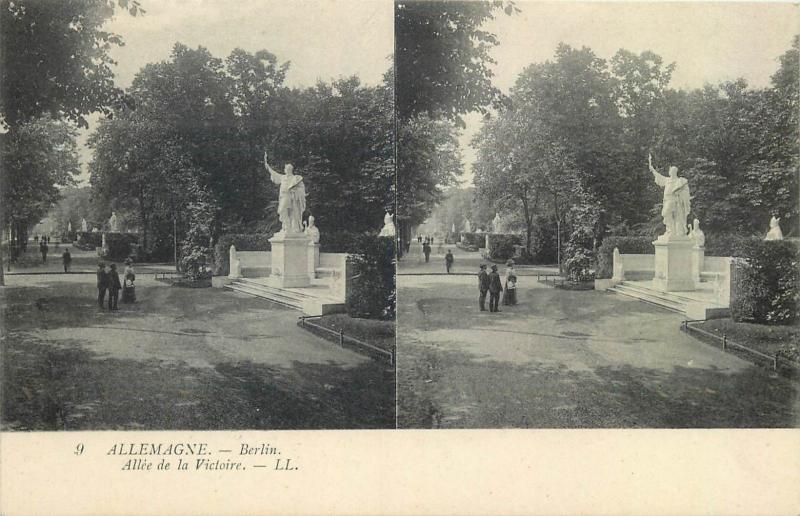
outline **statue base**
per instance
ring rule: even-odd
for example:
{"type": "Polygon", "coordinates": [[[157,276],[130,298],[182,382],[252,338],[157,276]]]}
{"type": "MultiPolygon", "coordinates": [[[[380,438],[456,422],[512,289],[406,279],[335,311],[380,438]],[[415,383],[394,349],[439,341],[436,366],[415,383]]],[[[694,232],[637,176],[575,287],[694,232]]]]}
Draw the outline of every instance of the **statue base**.
{"type": "Polygon", "coordinates": [[[695,257],[693,252],[694,242],[686,236],[676,237],[669,235],[663,235],[653,243],[655,247],[655,275],[653,281],[653,287],[664,292],[677,291],[690,291],[695,290],[695,281],[693,272],[695,257]]]}
{"type": "Polygon", "coordinates": [[[271,244],[271,258],[272,262],[270,275],[271,281],[277,286],[284,288],[308,287],[311,283],[311,279],[308,270],[309,239],[304,233],[286,233],[280,232],[269,240],[271,244]]]}
{"type": "Polygon", "coordinates": [[[316,277],[316,270],[320,265],[320,244],[310,241],[308,244],[309,248],[308,257],[308,273],[311,279],[316,277]]]}

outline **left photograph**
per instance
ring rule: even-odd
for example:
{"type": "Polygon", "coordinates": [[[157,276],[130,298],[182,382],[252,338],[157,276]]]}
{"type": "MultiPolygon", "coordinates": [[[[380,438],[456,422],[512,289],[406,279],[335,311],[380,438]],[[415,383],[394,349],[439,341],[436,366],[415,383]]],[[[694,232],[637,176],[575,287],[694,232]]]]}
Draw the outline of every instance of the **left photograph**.
{"type": "Polygon", "coordinates": [[[395,231],[393,3],[368,1],[206,1],[201,3],[117,0],[62,2],[0,0],[3,23],[0,45],[0,175],[2,231],[0,250],[0,355],[2,362],[1,431],[112,430],[354,429],[396,427],[395,368],[395,231]]]}

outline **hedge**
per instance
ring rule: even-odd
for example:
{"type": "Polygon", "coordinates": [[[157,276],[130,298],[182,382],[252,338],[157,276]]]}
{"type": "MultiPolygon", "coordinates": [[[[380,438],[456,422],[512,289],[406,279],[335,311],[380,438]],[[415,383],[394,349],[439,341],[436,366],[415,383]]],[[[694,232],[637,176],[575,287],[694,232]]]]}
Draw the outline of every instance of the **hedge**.
{"type": "Polygon", "coordinates": [[[79,249],[92,250],[102,245],[102,233],[97,232],[80,231],[76,233],[77,239],[74,245],[79,249]]]}
{"type": "Polygon", "coordinates": [[[396,308],[395,269],[395,258],[394,239],[390,237],[380,237],[369,235],[362,235],[355,240],[355,245],[361,252],[349,256],[348,278],[346,305],[347,313],[352,317],[391,320],[395,320],[396,308]]]}
{"type": "Polygon", "coordinates": [[[123,261],[127,258],[135,254],[134,247],[138,242],[138,235],[127,233],[106,233],[107,252],[104,256],[105,259],[113,261],[123,261]]]}
{"type": "Polygon", "coordinates": [[[234,245],[238,251],[271,251],[271,245],[269,240],[274,235],[270,234],[257,234],[230,234],[222,235],[214,245],[214,255],[213,274],[216,276],[228,276],[230,266],[229,259],[229,250],[231,245],[234,245]]]}
{"type": "Polygon", "coordinates": [[[495,260],[507,260],[514,257],[515,251],[514,245],[522,245],[522,241],[519,235],[513,234],[491,234],[489,240],[489,258],[495,260]]]}
{"type": "Polygon", "coordinates": [[[653,238],[649,236],[608,236],[603,241],[598,250],[596,273],[596,277],[603,279],[611,278],[613,274],[613,252],[614,248],[618,248],[621,254],[655,254],[655,249],[653,243],[653,238]]]}
{"type": "Polygon", "coordinates": [[[463,236],[463,243],[468,246],[477,248],[478,249],[483,249],[485,246],[485,238],[487,233],[463,232],[459,234],[463,236]]]}
{"type": "Polygon", "coordinates": [[[798,310],[800,306],[800,246],[791,241],[765,241],[759,238],[753,238],[741,242],[734,254],[740,258],[736,260],[731,297],[731,315],[733,320],[766,324],[792,324],[798,321],[798,310]]]}

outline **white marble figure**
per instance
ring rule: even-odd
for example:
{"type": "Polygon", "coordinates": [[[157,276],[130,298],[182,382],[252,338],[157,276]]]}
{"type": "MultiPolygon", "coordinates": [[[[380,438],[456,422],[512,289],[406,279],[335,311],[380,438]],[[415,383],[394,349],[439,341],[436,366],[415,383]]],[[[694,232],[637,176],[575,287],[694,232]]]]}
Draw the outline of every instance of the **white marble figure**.
{"type": "Polygon", "coordinates": [[[468,233],[472,231],[471,226],[469,219],[466,219],[465,222],[465,226],[464,231],[468,233]]]}
{"type": "Polygon", "coordinates": [[[108,248],[107,243],[106,234],[104,231],[102,234],[102,248],[103,250],[107,250],[108,248]]]}
{"type": "Polygon", "coordinates": [[[88,231],[88,228],[87,223],[85,218],[82,218],[81,223],[81,231],[86,232],[88,231]]]}
{"type": "Polygon", "coordinates": [[[663,176],[652,166],[652,156],[648,154],[648,165],[657,185],[664,188],[662,209],[661,214],[667,230],[662,237],[686,237],[686,220],[690,210],[690,193],[687,179],[677,176],[678,169],[674,166],[669,167],[669,176],[663,176]]]}
{"type": "Polygon", "coordinates": [[[109,220],[109,224],[110,232],[118,232],[118,223],[116,214],[112,210],[112,212],[111,216],[109,220]]]}
{"type": "Polygon", "coordinates": [[[70,233],[72,232],[72,228],[71,221],[68,221],[68,229],[67,227],[68,233],[70,233]]]}
{"type": "Polygon", "coordinates": [[[237,256],[237,252],[235,246],[231,245],[229,249],[229,277],[234,278],[241,278],[241,263],[237,256]]]}
{"type": "Polygon", "coordinates": [[[455,223],[453,223],[452,226],[451,230],[451,234],[455,234],[456,230],[455,223]]]}
{"type": "Polygon", "coordinates": [[[770,229],[766,235],[765,240],[782,240],[783,236],[782,231],[779,225],[780,218],[778,217],[772,216],[770,222],[770,229]]]}
{"type": "Polygon", "coordinates": [[[483,233],[483,228],[478,228],[476,231],[476,233],[483,233]]]}
{"type": "Polygon", "coordinates": [[[99,231],[97,227],[93,227],[91,231],[93,233],[97,233],[99,231]]]}
{"type": "Polygon", "coordinates": [[[379,235],[379,236],[384,237],[394,237],[396,234],[396,229],[393,220],[393,215],[387,212],[384,217],[384,225],[379,235]]]}
{"type": "Polygon", "coordinates": [[[267,153],[264,152],[264,165],[273,183],[280,186],[279,194],[278,213],[282,226],[280,234],[303,233],[302,215],[306,207],[306,194],[302,176],[293,174],[293,165],[287,163],[284,168],[284,174],[280,174],[270,167],[267,161],[267,153]]]}
{"type": "Polygon", "coordinates": [[[694,242],[695,247],[704,247],[705,242],[705,238],[704,233],[700,228],[700,224],[699,219],[695,218],[693,222],[693,226],[691,226],[689,234],[689,238],[694,242]]]}
{"type": "Polygon", "coordinates": [[[492,228],[494,233],[501,233],[502,231],[502,221],[499,213],[496,213],[496,214],[492,222],[492,228]]]}
{"type": "Polygon", "coordinates": [[[320,233],[318,227],[315,226],[315,219],[312,214],[308,216],[308,221],[304,223],[305,228],[304,232],[306,236],[310,239],[313,244],[318,244],[320,240],[320,233]]]}

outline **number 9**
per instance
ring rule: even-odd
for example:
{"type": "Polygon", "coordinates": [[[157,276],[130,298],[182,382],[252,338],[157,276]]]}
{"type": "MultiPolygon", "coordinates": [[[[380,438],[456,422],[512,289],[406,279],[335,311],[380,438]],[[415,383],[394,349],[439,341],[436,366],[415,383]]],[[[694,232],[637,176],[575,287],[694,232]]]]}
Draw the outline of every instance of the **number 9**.
{"type": "Polygon", "coordinates": [[[73,453],[76,455],[80,455],[83,453],[84,449],[84,445],[81,443],[79,443],[76,448],[76,451],[73,453]]]}

